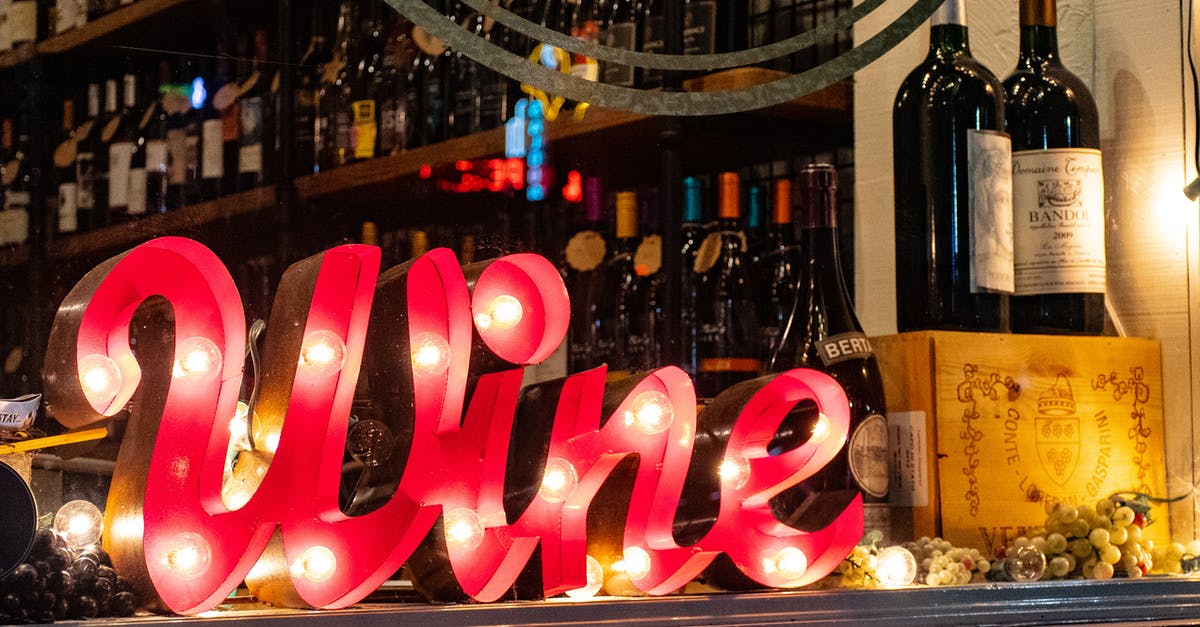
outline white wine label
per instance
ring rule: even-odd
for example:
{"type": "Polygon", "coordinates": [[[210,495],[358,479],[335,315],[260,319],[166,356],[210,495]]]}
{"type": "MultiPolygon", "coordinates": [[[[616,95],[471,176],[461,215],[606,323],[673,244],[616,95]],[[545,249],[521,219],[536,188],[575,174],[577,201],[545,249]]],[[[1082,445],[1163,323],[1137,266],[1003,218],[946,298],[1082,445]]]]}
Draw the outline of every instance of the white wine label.
{"type": "Polygon", "coordinates": [[[94,160],[94,154],[90,152],[79,152],[76,156],[76,178],[78,186],[78,205],[80,209],[90,210],[95,207],[94,190],[95,171],[94,160]]]}
{"type": "Polygon", "coordinates": [[[15,2],[9,7],[7,17],[11,39],[14,43],[31,42],[35,40],[37,35],[37,12],[36,3],[32,0],[20,0],[15,2]]]}
{"type": "Polygon", "coordinates": [[[662,267],[662,237],[658,235],[648,235],[640,242],[635,253],[634,259],[635,269],[641,277],[657,273],[662,267]]]}
{"type": "Polygon", "coordinates": [[[1011,294],[1014,290],[1014,270],[1012,198],[1012,164],[1011,141],[1008,135],[997,131],[969,129],[967,133],[968,191],[970,230],[970,284],[972,293],[994,292],[1011,294]]]}
{"type": "Polygon", "coordinates": [[[4,209],[0,213],[0,229],[4,244],[21,244],[27,241],[29,226],[29,216],[28,207],[30,198],[28,192],[10,192],[5,192],[4,209]]]}
{"type": "Polygon", "coordinates": [[[262,143],[239,147],[239,173],[258,173],[262,171],[263,155],[263,145],[262,147],[262,143]]]}
{"type": "Polygon", "coordinates": [[[928,474],[926,413],[921,411],[889,412],[887,416],[890,464],[889,499],[891,506],[906,507],[924,507],[929,505],[929,478],[928,474]]]}
{"type": "Polygon", "coordinates": [[[603,262],[607,255],[606,244],[603,237],[597,232],[590,230],[583,230],[575,234],[568,242],[565,253],[567,263],[574,271],[585,272],[594,270],[603,262]]]}
{"type": "Polygon", "coordinates": [[[147,209],[147,172],[145,168],[131,168],[129,175],[129,186],[127,212],[130,215],[141,215],[146,213],[147,209]]]}
{"type": "Polygon", "coordinates": [[[825,337],[817,342],[818,354],[823,364],[827,367],[835,364],[854,359],[863,359],[872,355],[873,351],[869,341],[865,334],[858,332],[848,332],[825,337]]]}
{"type": "Polygon", "coordinates": [[[259,97],[252,97],[241,101],[240,130],[241,144],[239,152],[239,161],[238,168],[240,173],[258,173],[263,171],[263,99],[259,97]]]}
{"type": "Polygon", "coordinates": [[[121,142],[111,144],[109,148],[109,171],[108,206],[116,208],[127,207],[129,196],[129,175],[134,147],[133,142],[121,142]]]}
{"type": "Polygon", "coordinates": [[[201,174],[203,179],[220,179],[224,177],[223,146],[223,121],[219,118],[204,120],[202,128],[202,141],[201,174]]]}
{"type": "Polygon", "coordinates": [[[78,208],[78,185],[73,182],[59,184],[58,192],[58,233],[70,233],[78,230],[77,212],[78,208]]]}
{"type": "Polygon", "coordinates": [[[863,418],[854,429],[847,444],[848,459],[851,473],[861,490],[867,495],[877,498],[887,497],[890,471],[889,464],[888,427],[886,419],[878,414],[872,414],[863,418]]]}
{"type": "Polygon", "coordinates": [[[69,167],[75,163],[77,148],[77,143],[72,137],[60,143],[56,148],[52,156],[53,164],[58,168],[64,168],[69,167]]]}
{"type": "Polygon", "coordinates": [[[1015,266],[1015,293],[1019,295],[1070,293],[1104,293],[1106,286],[1105,232],[1103,179],[1101,151],[1092,149],[1072,148],[1013,152],[1013,198],[1015,266]]]}
{"type": "Polygon", "coordinates": [[[4,210],[28,211],[31,200],[31,196],[30,192],[24,191],[19,191],[7,190],[4,194],[4,210]]]}
{"type": "Polygon", "coordinates": [[[187,135],[185,129],[171,129],[167,132],[168,166],[168,182],[173,185],[182,185],[186,183],[187,169],[187,135]]]}
{"type": "Polygon", "coordinates": [[[146,167],[148,171],[167,172],[169,160],[168,143],[163,140],[151,140],[146,143],[146,167]]]}
{"type": "Polygon", "coordinates": [[[78,3],[74,0],[57,0],[54,7],[55,15],[55,26],[54,30],[55,34],[61,34],[76,27],[77,19],[78,3]]]}

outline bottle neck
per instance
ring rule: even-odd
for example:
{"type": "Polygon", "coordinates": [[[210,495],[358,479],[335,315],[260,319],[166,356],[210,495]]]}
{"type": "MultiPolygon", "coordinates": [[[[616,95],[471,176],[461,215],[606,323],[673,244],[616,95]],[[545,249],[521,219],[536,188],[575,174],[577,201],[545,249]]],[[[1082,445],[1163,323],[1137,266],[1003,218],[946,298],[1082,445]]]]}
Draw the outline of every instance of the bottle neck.
{"type": "Polygon", "coordinates": [[[1034,62],[1058,62],[1057,21],[1056,0],[1021,0],[1019,9],[1020,29],[1020,54],[1018,66],[1024,66],[1034,62]]]}
{"type": "Polygon", "coordinates": [[[961,24],[942,24],[932,26],[930,33],[930,44],[929,57],[946,60],[962,56],[970,56],[970,52],[968,30],[966,26],[961,24]]]}

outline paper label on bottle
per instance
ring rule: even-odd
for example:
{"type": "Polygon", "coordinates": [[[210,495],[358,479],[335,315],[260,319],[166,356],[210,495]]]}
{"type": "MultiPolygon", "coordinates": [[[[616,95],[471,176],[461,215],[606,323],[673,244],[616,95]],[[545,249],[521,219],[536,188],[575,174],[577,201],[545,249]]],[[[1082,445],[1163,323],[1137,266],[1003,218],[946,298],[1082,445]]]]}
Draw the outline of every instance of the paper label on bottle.
{"type": "Polygon", "coordinates": [[[31,192],[23,191],[6,190],[4,194],[4,208],[7,210],[27,211],[31,201],[31,192]]]}
{"type": "Polygon", "coordinates": [[[171,129],[167,131],[168,165],[168,180],[171,185],[182,185],[186,183],[187,165],[187,135],[185,129],[171,129]]]}
{"type": "Polygon", "coordinates": [[[569,267],[576,271],[585,272],[594,270],[603,262],[607,255],[605,239],[598,232],[591,230],[584,230],[574,234],[567,244],[565,254],[569,267]]]}
{"type": "Polygon", "coordinates": [[[375,118],[375,112],[376,104],[374,100],[361,100],[352,102],[353,120],[351,135],[351,148],[355,158],[360,159],[369,159],[375,157],[375,148],[377,129],[375,118]]]}
{"type": "Polygon", "coordinates": [[[111,142],[119,127],[122,119],[118,117],[114,117],[107,122],[102,130],[101,136],[101,140],[103,143],[107,143],[111,142]]]}
{"type": "Polygon", "coordinates": [[[229,109],[237,100],[241,92],[237,84],[231,82],[224,85],[216,92],[212,99],[213,107],[219,111],[223,112],[229,109]]]}
{"type": "Polygon", "coordinates": [[[75,232],[78,228],[77,214],[78,208],[78,197],[79,189],[77,183],[69,182],[60,184],[58,190],[58,232],[63,233],[75,232]]]}
{"type": "Polygon", "coordinates": [[[238,167],[239,173],[259,173],[263,171],[263,139],[262,135],[263,101],[262,97],[251,97],[241,101],[240,130],[241,143],[239,151],[239,160],[238,167]]]}
{"type": "Polygon", "coordinates": [[[888,496],[889,465],[888,424],[883,415],[871,414],[862,419],[854,429],[847,444],[847,453],[851,473],[859,487],[866,494],[879,499],[888,496]]]}
{"type": "Polygon", "coordinates": [[[130,215],[141,215],[147,213],[147,170],[144,168],[132,168],[128,176],[129,186],[127,212],[130,215]]]}
{"type": "Polygon", "coordinates": [[[867,337],[862,332],[847,332],[828,336],[816,342],[819,357],[825,367],[855,359],[865,359],[874,353],[867,337]]]}
{"type": "Polygon", "coordinates": [[[220,179],[224,177],[223,146],[223,121],[219,118],[204,120],[202,128],[202,143],[201,174],[203,179],[220,179]]]}
{"type": "MultiPolygon", "coordinates": [[[[0,429],[7,429],[22,430],[30,428],[33,424],[41,403],[42,394],[30,394],[11,399],[0,399],[0,429]]],[[[15,367],[8,369],[14,360],[11,354],[5,359],[5,374],[11,374],[15,373],[20,364],[20,359],[16,360],[15,367]]]]}
{"type": "MultiPolygon", "coordinates": [[[[625,22],[610,25],[604,32],[603,43],[608,47],[633,51],[636,45],[636,24],[632,22],[625,22]]],[[[612,62],[604,62],[602,71],[603,83],[622,86],[633,86],[635,70],[633,66],[612,62]]]]}
{"type": "Polygon", "coordinates": [[[241,96],[253,89],[259,81],[261,76],[258,71],[254,71],[238,88],[238,95],[241,96]]]}
{"type": "Polygon", "coordinates": [[[12,3],[8,9],[7,18],[10,36],[13,43],[31,42],[35,40],[37,35],[37,4],[32,0],[21,0],[12,3]]]}
{"type": "Polygon", "coordinates": [[[662,267],[662,237],[658,235],[647,235],[639,244],[634,255],[634,264],[639,276],[647,276],[657,273],[662,267]]]}
{"type": "Polygon", "coordinates": [[[4,209],[0,213],[2,225],[4,244],[20,244],[28,240],[29,220],[29,214],[28,207],[30,203],[30,192],[22,192],[6,191],[4,195],[4,209]]]}
{"type": "Polygon", "coordinates": [[[170,115],[183,115],[188,113],[192,108],[191,100],[188,97],[178,93],[170,92],[162,95],[161,101],[164,111],[170,115]]]}
{"type": "Polygon", "coordinates": [[[87,7],[88,9],[88,0],[76,0],[75,5],[76,3],[75,16],[76,16],[75,27],[80,28],[87,24],[88,14],[87,7]]]}
{"type": "Polygon", "coordinates": [[[0,168],[0,182],[5,186],[9,186],[15,181],[20,168],[20,160],[13,159],[4,164],[2,168],[0,168]]]}
{"type": "Polygon", "coordinates": [[[11,34],[11,30],[7,18],[6,20],[7,13],[12,3],[11,0],[0,0],[0,51],[6,51],[11,49],[13,45],[11,34]]]}
{"type": "Polygon", "coordinates": [[[78,5],[77,0],[57,0],[55,4],[55,34],[61,34],[76,27],[78,16],[77,17],[78,5]]]}
{"type": "Polygon", "coordinates": [[[52,159],[53,163],[56,168],[66,168],[71,166],[75,161],[77,149],[77,143],[72,137],[60,143],[54,151],[52,159]]]}
{"type": "Polygon", "coordinates": [[[1101,150],[1070,148],[1014,152],[1012,158],[1015,267],[1015,292],[1019,295],[1070,293],[1105,293],[1106,283],[1104,199],[1101,150]]]}
{"type": "Polygon", "coordinates": [[[891,506],[908,507],[924,507],[929,505],[929,485],[927,448],[928,444],[926,413],[918,410],[910,412],[888,412],[887,419],[889,432],[888,439],[889,454],[891,461],[890,468],[889,499],[891,506]]]}
{"type": "Polygon", "coordinates": [[[693,262],[693,271],[697,274],[701,274],[705,273],[713,267],[720,258],[721,250],[721,233],[715,231],[708,234],[697,249],[693,262]]]}
{"type": "Polygon", "coordinates": [[[152,171],[165,173],[168,169],[169,159],[168,145],[167,141],[161,140],[148,140],[145,147],[146,155],[146,167],[148,171],[152,171]]]}
{"type": "Polygon", "coordinates": [[[446,44],[440,39],[432,35],[424,28],[416,25],[412,30],[412,37],[414,42],[421,51],[431,56],[441,56],[446,50],[446,44]]]}
{"type": "Polygon", "coordinates": [[[109,145],[109,174],[108,207],[127,207],[129,195],[129,174],[135,145],[131,142],[118,142],[109,145]]]}
{"type": "Polygon", "coordinates": [[[380,122],[380,151],[384,154],[390,154],[402,150],[405,146],[405,138],[404,134],[407,127],[406,116],[406,109],[403,102],[398,98],[393,98],[384,102],[381,109],[380,122]]]}
{"type": "Polygon", "coordinates": [[[971,293],[995,292],[1012,293],[1014,289],[1014,262],[1012,224],[1012,162],[1011,141],[1008,135],[997,131],[969,129],[966,134],[969,190],[970,248],[971,253],[970,276],[971,293]]]}
{"type": "Polygon", "coordinates": [[[94,120],[87,120],[80,124],[77,128],[75,132],[74,138],[76,142],[85,142],[90,134],[91,131],[94,124],[94,120]]]}
{"type": "Polygon", "coordinates": [[[76,178],[79,190],[78,195],[78,207],[83,210],[91,210],[94,206],[94,181],[95,177],[94,156],[92,152],[78,152],[76,156],[76,178]]]}
{"type": "Polygon", "coordinates": [[[152,101],[143,114],[138,123],[137,129],[142,132],[155,117],[158,112],[158,101],[152,101]]]}

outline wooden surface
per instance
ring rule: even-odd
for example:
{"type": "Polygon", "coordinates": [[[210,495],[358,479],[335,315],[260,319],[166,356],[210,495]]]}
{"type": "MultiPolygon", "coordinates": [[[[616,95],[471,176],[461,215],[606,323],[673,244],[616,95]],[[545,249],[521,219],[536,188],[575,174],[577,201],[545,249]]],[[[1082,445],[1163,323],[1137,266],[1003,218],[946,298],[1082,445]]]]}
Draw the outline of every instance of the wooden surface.
{"type": "Polygon", "coordinates": [[[6,52],[0,55],[0,67],[10,67],[30,59],[35,49],[37,54],[60,54],[91,43],[134,25],[149,17],[188,3],[194,0],[139,0],[132,4],[121,8],[84,25],[54,36],[39,42],[35,46],[6,52]]]}
{"type": "MultiPolygon", "coordinates": [[[[888,415],[903,411],[923,411],[934,420],[937,468],[930,473],[937,488],[941,535],[954,544],[990,550],[1044,524],[1046,503],[1091,504],[1115,492],[1134,491],[1160,496],[1166,494],[1160,346],[1156,340],[943,332],[917,332],[873,340],[888,384],[888,415]]],[[[1151,525],[1144,532],[1158,544],[1170,538],[1167,525],[1151,525]]],[[[1153,513],[1162,519],[1166,513],[1160,505],[1153,513]]]]}

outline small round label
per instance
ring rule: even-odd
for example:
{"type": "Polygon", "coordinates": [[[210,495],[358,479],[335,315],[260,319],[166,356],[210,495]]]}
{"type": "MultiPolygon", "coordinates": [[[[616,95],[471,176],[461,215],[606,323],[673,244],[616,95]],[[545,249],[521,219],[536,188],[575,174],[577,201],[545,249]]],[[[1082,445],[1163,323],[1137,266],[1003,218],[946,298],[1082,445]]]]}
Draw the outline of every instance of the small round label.
{"type": "Polygon", "coordinates": [[[585,272],[594,270],[604,261],[607,252],[604,238],[597,232],[590,230],[577,232],[569,241],[566,248],[566,259],[569,266],[576,271],[585,272]]]}
{"type": "Polygon", "coordinates": [[[872,414],[863,418],[855,429],[847,445],[848,458],[851,473],[859,487],[865,494],[877,498],[887,497],[889,480],[888,433],[886,419],[880,414],[872,414]]]}
{"type": "Polygon", "coordinates": [[[661,269],[662,263],[662,237],[659,235],[648,235],[640,243],[635,253],[634,261],[637,268],[644,268],[647,275],[656,273],[661,269]]]}
{"type": "Polygon", "coordinates": [[[73,138],[68,138],[58,145],[55,150],[52,158],[54,165],[58,168],[64,168],[71,167],[75,162],[77,151],[77,141],[73,138]]]}
{"type": "Polygon", "coordinates": [[[227,83],[220,88],[213,97],[212,101],[214,108],[221,112],[228,110],[236,101],[240,93],[239,87],[234,83],[227,83]]]}
{"type": "Polygon", "coordinates": [[[716,264],[720,257],[722,245],[722,236],[720,232],[712,232],[707,235],[701,243],[697,250],[693,263],[693,271],[697,274],[703,274],[707,272],[716,264]]]}
{"type": "Polygon", "coordinates": [[[115,117],[108,121],[108,122],[102,130],[101,137],[102,142],[107,143],[111,142],[117,131],[121,122],[121,117],[115,117]]]}

